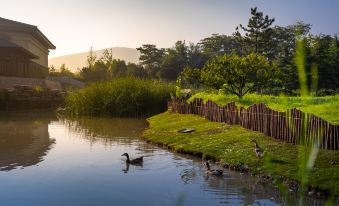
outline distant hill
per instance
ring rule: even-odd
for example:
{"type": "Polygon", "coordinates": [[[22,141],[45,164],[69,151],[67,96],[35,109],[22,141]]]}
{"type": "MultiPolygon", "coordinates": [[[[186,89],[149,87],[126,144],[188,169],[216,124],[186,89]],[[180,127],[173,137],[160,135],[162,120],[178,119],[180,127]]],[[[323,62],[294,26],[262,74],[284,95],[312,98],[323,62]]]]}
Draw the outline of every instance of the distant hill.
{"type": "MultiPolygon", "coordinates": [[[[77,68],[81,68],[85,66],[86,66],[86,61],[88,54],[88,52],[84,52],[82,53],[72,54],[58,57],[50,58],[49,61],[49,66],[53,65],[57,68],[58,68],[63,64],[65,64],[71,71],[76,72],[77,68]]],[[[140,54],[136,49],[132,48],[116,47],[112,47],[114,48],[109,48],[107,49],[112,49],[112,53],[114,58],[124,60],[127,62],[136,63],[138,63],[140,54]]],[[[96,54],[99,59],[102,56],[104,49],[100,50],[95,51],[96,54]]]]}

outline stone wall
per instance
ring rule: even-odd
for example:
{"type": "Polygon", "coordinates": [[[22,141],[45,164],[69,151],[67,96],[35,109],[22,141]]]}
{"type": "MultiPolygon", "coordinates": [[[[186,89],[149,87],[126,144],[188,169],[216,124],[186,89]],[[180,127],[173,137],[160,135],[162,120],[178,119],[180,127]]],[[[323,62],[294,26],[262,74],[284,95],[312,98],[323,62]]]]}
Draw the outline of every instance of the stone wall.
{"type": "Polygon", "coordinates": [[[62,90],[62,87],[60,83],[58,82],[53,81],[45,79],[27,78],[16,77],[12,77],[0,76],[0,90],[3,89],[15,88],[13,87],[16,85],[26,85],[31,87],[34,88],[38,86],[44,88],[49,89],[53,89],[62,90]]]}
{"type": "Polygon", "coordinates": [[[66,93],[61,90],[55,89],[51,89],[47,87],[35,86],[33,87],[29,85],[14,85],[13,87],[4,89],[4,88],[0,89],[0,110],[23,109],[44,109],[53,108],[62,105],[64,101],[66,93]]]}
{"type": "Polygon", "coordinates": [[[71,77],[63,76],[47,76],[46,79],[49,80],[57,82],[59,82],[63,88],[64,89],[72,88],[75,89],[80,89],[85,87],[87,85],[83,82],[78,80],[71,77]]]}

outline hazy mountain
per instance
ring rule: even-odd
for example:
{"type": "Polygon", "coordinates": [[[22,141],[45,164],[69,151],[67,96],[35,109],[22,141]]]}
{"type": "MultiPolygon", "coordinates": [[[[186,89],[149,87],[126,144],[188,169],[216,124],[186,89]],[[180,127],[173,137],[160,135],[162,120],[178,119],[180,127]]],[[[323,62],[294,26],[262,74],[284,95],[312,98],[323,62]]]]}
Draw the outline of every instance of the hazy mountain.
{"type": "MultiPolygon", "coordinates": [[[[86,66],[86,61],[88,54],[88,52],[84,52],[82,53],[72,54],[58,57],[50,58],[49,61],[49,66],[53,65],[57,68],[58,68],[63,64],[64,64],[74,72],[77,71],[77,68],[81,68],[85,66],[86,66]]],[[[112,53],[114,58],[124,60],[127,62],[136,63],[138,63],[140,54],[136,49],[132,48],[117,47],[109,48],[110,49],[112,49],[112,53]]],[[[96,54],[99,59],[102,56],[104,49],[100,50],[95,51],[96,54]]]]}

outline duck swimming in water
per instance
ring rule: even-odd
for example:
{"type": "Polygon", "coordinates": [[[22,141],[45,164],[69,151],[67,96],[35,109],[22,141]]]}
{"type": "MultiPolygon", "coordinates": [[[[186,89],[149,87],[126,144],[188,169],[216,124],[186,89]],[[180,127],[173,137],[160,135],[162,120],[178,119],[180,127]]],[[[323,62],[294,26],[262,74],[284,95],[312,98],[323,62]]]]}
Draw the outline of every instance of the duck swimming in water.
{"type": "Polygon", "coordinates": [[[126,163],[129,164],[142,164],[143,162],[143,156],[133,159],[130,159],[128,153],[124,153],[123,155],[122,153],[122,156],[126,156],[127,160],[126,158],[126,163]]]}
{"type": "Polygon", "coordinates": [[[255,145],[255,152],[258,159],[261,159],[263,156],[264,152],[262,148],[260,147],[259,146],[256,140],[257,139],[253,139],[249,142],[253,142],[255,145]]]}
{"type": "Polygon", "coordinates": [[[207,160],[204,164],[206,168],[206,173],[207,175],[222,176],[223,174],[223,170],[217,169],[215,170],[210,168],[210,166],[207,160]]]}

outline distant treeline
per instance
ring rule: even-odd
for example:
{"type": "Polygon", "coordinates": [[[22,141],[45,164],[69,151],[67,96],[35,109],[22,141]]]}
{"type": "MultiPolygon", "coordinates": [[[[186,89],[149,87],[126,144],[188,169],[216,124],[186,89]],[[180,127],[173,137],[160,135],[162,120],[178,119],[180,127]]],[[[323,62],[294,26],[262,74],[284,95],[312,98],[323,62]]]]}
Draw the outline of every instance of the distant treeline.
{"type": "MultiPolygon", "coordinates": [[[[339,83],[339,42],[338,35],[327,35],[323,34],[315,35],[310,33],[311,25],[301,22],[287,26],[273,26],[275,19],[266,16],[256,8],[252,8],[250,18],[246,27],[241,24],[237,27],[232,35],[214,34],[201,40],[196,44],[178,40],[172,48],[157,48],[156,45],[148,44],[143,45],[137,49],[141,53],[139,65],[114,59],[111,51],[107,50],[99,59],[91,49],[87,59],[87,66],[80,70],[78,76],[87,81],[100,81],[125,76],[132,76],[170,81],[174,81],[180,77],[182,83],[191,86],[198,86],[202,84],[213,86],[210,82],[216,80],[205,76],[210,72],[214,75],[220,75],[220,71],[209,71],[214,67],[222,64],[221,69],[230,65],[233,61],[237,61],[238,66],[232,66],[236,69],[240,69],[243,61],[260,59],[265,68],[272,68],[268,71],[252,68],[244,73],[241,69],[233,74],[229,72],[220,76],[223,82],[214,88],[220,89],[224,87],[229,91],[245,84],[244,91],[264,93],[275,94],[283,93],[288,94],[298,94],[301,81],[319,95],[338,93],[339,83]],[[304,68],[306,81],[298,79],[298,64],[304,68]],[[266,79],[250,78],[252,76],[258,76],[259,72],[266,79]],[[300,45],[300,51],[296,50],[298,41],[300,45]],[[230,77],[225,78],[225,75],[235,75],[230,77]],[[303,54],[296,58],[298,52],[303,54]],[[240,79],[244,82],[233,82],[240,79]]],[[[246,65],[253,65],[250,61],[246,65]]]]}

